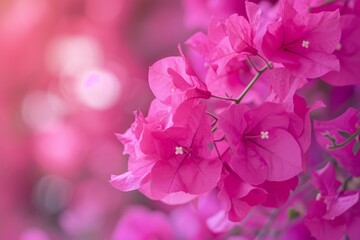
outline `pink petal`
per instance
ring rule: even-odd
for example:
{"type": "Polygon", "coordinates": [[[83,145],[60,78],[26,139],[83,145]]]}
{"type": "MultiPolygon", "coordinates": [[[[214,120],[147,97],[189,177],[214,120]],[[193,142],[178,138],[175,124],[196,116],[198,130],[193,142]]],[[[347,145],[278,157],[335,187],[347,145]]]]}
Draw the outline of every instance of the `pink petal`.
{"type": "Polygon", "coordinates": [[[215,187],[220,176],[221,164],[219,161],[215,160],[192,158],[185,156],[180,157],[175,157],[166,161],[159,161],[153,168],[151,173],[152,177],[152,188],[154,188],[165,193],[170,193],[182,191],[186,193],[195,194],[202,194],[210,191],[215,187]]]}
{"type": "Polygon", "coordinates": [[[302,156],[300,148],[297,142],[291,134],[284,130],[280,129],[276,129],[270,133],[270,138],[257,140],[253,142],[253,146],[261,157],[266,161],[269,167],[268,180],[271,181],[282,181],[290,179],[298,174],[303,171],[302,164],[302,156]]]}
{"type": "Polygon", "coordinates": [[[353,206],[357,203],[358,203],[359,197],[359,192],[350,195],[338,197],[335,201],[330,203],[329,208],[329,209],[325,215],[323,217],[324,219],[328,219],[331,220],[338,216],[342,214],[353,206]]]}
{"type": "Polygon", "coordinates": [[[132,171],[129,171],[125,173],[120,175],[112,175],[110,181],[111,185],[118,189],[122,191],[130,191],[135,190],[140,188],[144,175],[134,175],[132,171]]]}
{"type": "Polygon", "coordinates": [[[233,48],[237,53],[241,53],[245,52],[254,55],[258,54],[257,53],[257,51],[254,46],[253,37],[254,39],[252,28],[249,22],[243,17],[236,14],[230,16],[227,24],[228,30],[229,40],[233,48]]]}

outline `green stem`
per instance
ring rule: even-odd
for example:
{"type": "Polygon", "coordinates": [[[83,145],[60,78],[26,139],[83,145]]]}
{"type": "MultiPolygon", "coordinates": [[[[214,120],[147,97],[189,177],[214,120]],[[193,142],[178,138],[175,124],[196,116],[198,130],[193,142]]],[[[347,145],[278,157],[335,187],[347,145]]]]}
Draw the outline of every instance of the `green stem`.
{"type": "Polygon", "coordinates": [[[356,132],[348,137],[345,141],[339,144],[337,144],[334,138],[327,134],[324,136],[326,137],[330,139],[330,140],[333,144],[333,145],[328,147],[328,149],[332,150],[344,147],[345,146],[348,144],[357,137],[360,133],[360,128],[358,128],[356,132]]]}
{"type": "Polygon", "coordinates": [[[346,191],[348,188],[348,186],[350,182],[353,178],[352,174],[351,176],[350,176],[344,181],[341,191],[346,191]]]}

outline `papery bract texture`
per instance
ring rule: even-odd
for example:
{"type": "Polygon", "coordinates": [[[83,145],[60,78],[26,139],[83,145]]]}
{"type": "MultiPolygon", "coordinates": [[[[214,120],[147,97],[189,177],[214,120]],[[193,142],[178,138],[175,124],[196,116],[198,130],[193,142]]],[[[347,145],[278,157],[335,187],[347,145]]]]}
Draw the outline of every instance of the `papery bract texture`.
{"type": "Polygon", "coordinates": [[[318,239],[339,239],[348,232],[349,228],[351,233],[353,230],[351,226],[359,221],[356,216],[359,210],[359,192],[355,191],[341,191],[340,187],[340,183],[336,178],[336,170],[329,162],[325,167],[313,173],[313,179],[314,185],[320,190],[316,197],[316,200],[311,203],[309,207],[307,216],[305,217],[304,222],[311,232],[312,235],[318,239]]]}
{"type": "Polygon", "coordinates": [[[164,59],[160,60],[150,67],[149,72],[149,81],[150,87],[155,96],[162,102],[167,105],[175,107],[181,104],[184,100],[188,99],[199,98],[210,98],[210,92],[208,92],[206,86],[196,75],[184,57],[169,57],[164,59]]]}
{"type": "MultiPolygon", "coordinates": [[[[223,131],[228,142],[233,155],[231,159],[231,164],[235,170],[244,181],[253,184],[262,184],[265,180],[274,181],[283,181],[291,178],[302,172],[302,153],[293,128],[291,118],[299,118],[294,114],[287,113],[281,104],[265,103],[259,107],[254,109],[250,109],[246,106],[242,105],[232,105],[220,116],[219,125],[223,131]]],[[[303,128],[302,124],[296,128],[303,128]]]]}
{"type": "MultiPolygon", "coordinates": [[[[123,174],[112,178],[111,183],[116,187],[122,190],[128,190],[140,189],[144,194],[153,199],[161,199],[165,198],[170,194],[180,193],[189,194],[203,194],[209,192],[215,187],[220,176],[221,166],[221,161],[212,154],[213,149],[212,144],[213,140],[212,135],[209,116],[205,115],[205,104],[197,104],[195,100],[189,100],[182,103],[172,116],[170,112],[166,113],[171,116],[164,115],[162,119],[157,119],[150,123],[144,117],[141,122],[136,122],[136,125],[142,124],[142,131],[138,134],[133,130],[120,137],[129,151],[125,152],[130,154],[129,163],[129,172],[123,174]]],[[[161,103],[151,105],[159,109],[161,103]]],[[[152,120],[152,115],[147,118],[152,120]]],[[[190,201],[193,197],[188,198],[190,201]]],[[[179,199],[180,202],[184,201],[179,199]]]]}
{"type": "Polygon", "coordinates": [[[342,33],[341,40],[334,54],[336,55],[340,62],[340,72],[333,71],[329,73],[322,77],[323,80],[332,85],[337,86],[341,86],[359,84],[360,82],[359,76],[360,74],[360,67],[359,69],[360,61],[360,43],[358,40],[360,37],[360,17],[350,14],[341,16],[341,23],[342,33]]]}
{"type": "Polygon", "coordinates": [[[282,0],[279,7],[279,21],[269,24],[263,40],[262,49],[265,55],[272,61],[282,64],[290,70],[294,75],[309,78],[314,78],[319,77],[331,71],[339,71],[339,62],[335,55],[332,54],[340,42],[341,31],[340,20],[340,15],[338,11],[331,12],[309,13],[299,13],[295,10],[290,1],[282,0]]]}
{"type": "Polygon", "coordinates": [[[226,211],[228,215],[229,220],[236,222],[240,221],[245,218],[253,206],[262,204],[266,201],[267,193],[264,189],[257,187],[243,181],[238,175],[231,172],[225,171],[222,176],[221,180],[219,184],[220,191],[218,196],[220,200],[224,202],[226,206],[226,211]]]}

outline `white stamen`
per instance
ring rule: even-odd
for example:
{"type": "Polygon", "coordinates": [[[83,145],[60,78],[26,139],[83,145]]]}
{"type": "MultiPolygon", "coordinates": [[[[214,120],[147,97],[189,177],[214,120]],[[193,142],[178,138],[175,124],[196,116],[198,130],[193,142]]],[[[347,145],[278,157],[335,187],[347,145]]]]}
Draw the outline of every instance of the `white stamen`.
{"type": "Polygon", "coordinates": [[[171,90],[171,92],[175,92],[175,88],[172,87],[171,90]]]}
{"type": "Polygon", "coordinates": [[[306,48],[310,48],[309,47],[310,42],[309,41],[303,40],[302,43],[302,47],[306,48]]]}
{"type": "Polygon", "coordinates": [[[181,154],[179,155],[183,154],[183,147],[179,146],[178,146],[176,147],[175,148],[175,154],[177,155],[181,154]]]}
{"type": "Polygon", "coordinates": [[[320,201],[321,197],[322,199],[322,194],[320,193],[318,193],[316,197],[316,201],[320,201]]]}
{"type": "Polygon", "coordinates": [[[261,136],[261,139],[269,139],[269,132],[267,131],[262,131],[260,132],[261,136]]]}

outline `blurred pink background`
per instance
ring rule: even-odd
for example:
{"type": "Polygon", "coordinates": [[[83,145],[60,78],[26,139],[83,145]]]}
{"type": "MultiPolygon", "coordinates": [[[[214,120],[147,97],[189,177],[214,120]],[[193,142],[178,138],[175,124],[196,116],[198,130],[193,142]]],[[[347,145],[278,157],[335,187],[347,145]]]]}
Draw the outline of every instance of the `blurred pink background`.
{"type": "Polygon", "coordinates": [[[122,156],[122,147],[115,137],[114,132],[124,132],[133,120],[133,110],[140,109],[145,112],[152,97],[147,82],[147,71],[149,66],[162,57],[177,54],[177,44],[182,42],[196,30],[203,27],[201,19],[193,25],[184,19],[184,5],[182,1],[153,0],[1,0],[0,5],[0,187],[0,239],[44,240],[49,239],[109,239],[114,233],[116,224],[128,206],[142,204],[152,208],[156,207],[138,193],[123,193],[111,187],[108,182],[110,175],[124,172],[126,168],[126,156],[122,156]]]}

